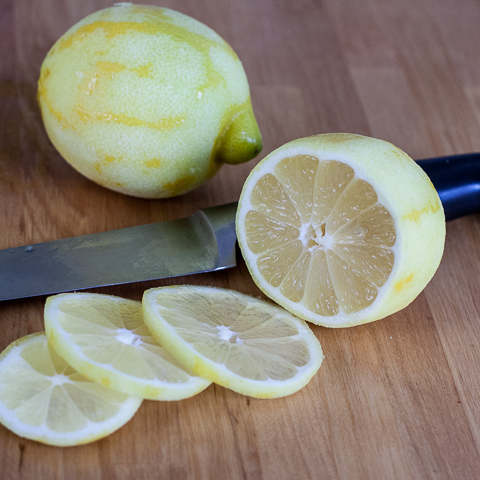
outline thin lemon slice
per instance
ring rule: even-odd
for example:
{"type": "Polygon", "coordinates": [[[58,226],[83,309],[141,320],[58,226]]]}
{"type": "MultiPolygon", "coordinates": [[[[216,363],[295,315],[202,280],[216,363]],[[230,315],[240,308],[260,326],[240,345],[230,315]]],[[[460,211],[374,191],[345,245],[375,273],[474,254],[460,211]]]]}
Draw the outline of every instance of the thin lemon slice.
{"type": "Polygon", "coordinates": [[[425,287],[437,269],[442,256],[445,236],[445,220],[441,203],[437,193],[423,170],[403,152],[391,144],[381,140],[350,134],[325,134],[293,141],[271,153],[254,168],[244,184],[239,203],[236,222],[238,240],[245,260],[254,280],[264,293],[296,315],[313,323],[333,327],[351,326],[383,318],[407,306],[425,287]]]}
{"type": "Polygon", "coordinates": [[[177,286],[146,290],[142,302],[145,322],[155,336],[186,368],[216,383],[240,393],[259,398],[271,398],[284,396],[295,392],[305,386],[320,367],[323,357],[319,342],[306,324],[279,307],[237,292],[210,287],[177,286]]]}
{"type": "Polygon", "coordinates": [[[153,337],[143,321],[141,303],[113,296],[88,293],[69,293],[48,297],[45,308],[45,327],[50,344],[67,362],[86,377],[118,391],[148,399],[161,400],[177,400],[190,397],[205,389],[211,382],[187,372],[179,364],[153,337]]]}
{"type": "Polygon", "coordinates": [[[9,345],[0,356],[0,422],[19,436],[51,445],[68,446],[88,443],[103,438],[121,427],[132,418],[141,404],[142,399],[117,392],[89,380],[78,373],[72,368],[48,346],[46,335],[42,332],[23,337],[9,345]]]}

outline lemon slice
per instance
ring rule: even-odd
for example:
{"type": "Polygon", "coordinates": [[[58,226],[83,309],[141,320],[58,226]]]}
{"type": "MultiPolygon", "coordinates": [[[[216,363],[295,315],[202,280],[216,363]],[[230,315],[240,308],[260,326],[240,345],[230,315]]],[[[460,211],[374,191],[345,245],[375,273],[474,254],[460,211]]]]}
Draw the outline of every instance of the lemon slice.
{"type": "Polygon", "coordinates": [[[291,315],[281,308],[237,292],[210,287],[176,286],[146,290],[142,302],[145,322],[155,336],[186,368],[218,384],[243,394],[259,398],[271,398],[284,396],[295,392],[305,386],[319,368],[323,358],[320,344],[305,322],[291,315]]]}
{"type": "Polygon", "coordinates": [[[422,169],[400,149],[384,141],[352,134],[325,134],[293,141],[271,153],[254,168],[245,183],[240,198],[236,221],[238,241],[245,260],[254,280],[264,293],[296,315],[313,323],[333,327],[353,326],[382,318],[407,306],[425,287],[437,269],[442,256],[445,236],[445,218],[438,194],[422,169]]]}
{"type": "Polygon", "coordinates": [[[46,335],[42,332],[23,337],[9,345],[0,356],[0,422],[17,435],[51,445],[68,446],[88,443],[106,436],[118,429],[131,419],[141,405],[142,399],[114,391],[91,381],[82,376],[72,368],[48,346],[46,335]]]}
{"type": "Polygon", "coordinates": [[[161,400],[178,400],[192,396],[206,388],[211,382],[188,373],[179,364],[153,337],[143,321],[141,303],[113,296],[88,293],[68,293],[48,297],[45,308],[45,326],[47,336],[52,347],[72,366],[86,377],[118,391],[148,399],[161,400]]]}

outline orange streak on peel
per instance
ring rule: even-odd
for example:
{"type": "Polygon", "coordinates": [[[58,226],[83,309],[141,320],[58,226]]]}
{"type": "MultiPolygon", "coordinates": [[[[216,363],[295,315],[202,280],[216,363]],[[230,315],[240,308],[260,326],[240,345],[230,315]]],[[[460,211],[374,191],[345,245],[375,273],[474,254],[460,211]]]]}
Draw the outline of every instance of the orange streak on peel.
{"type": "Polygon", "coordinates": [[[176,196],[181,194],[189,190],[191,186],[195,181],[195,177],[190,175],[191,176],[186,176],[175,181],[162,185],[164,190],[169,192],[170,196],[176,196]]]}
{"type": "Polygon", "coordinates": [[[187,29],[164,20],[157,20],[153,21],[133,22],[119,22],[97,21],[90,24],[79,27],[74,33],[67,38],[61,40],[59,47],[59,51],[69,48],[75,43],[83,40],[100,29],[104,34],[108,40],[119,35],[124,35],[132,33],[141,33],[151,35],[168,35],[177,40],[187,43],[197,50],[204,54],[208,54],[211,47],[221,47],[236,59],[238,58],[236,54],[230,46],[224,42],[221,43],[191,31],[187,29]]]}
{"type": "Polygon", "coordinates": [[[144,162],[147,167],[152,168],[160,168],[162,162],[160,159],[154,158],[144,162]]]}
{"type": "Polygon", "coordinates": [[[90,113],[85,111],[81,106],[75,107],[75,111],[79,116],[81,121],[85,123],[89,121],[96,121],[109,122],[123,124],[127,126],[135,127],[137,126],[146,127],[162,131],[166,130],[170,130],[180,126],[185,122],[185,117],[179,117],[163,118],[156,122],[151,122],[142,120],[135,117],[131,117],[123,114],[117,114],[109,112],[100,112],[90,113]]]}
{"type": "Polygon", "coordinates": [[[395,283],[395,287],[394,287],[396,292],[399,292],[405,288],[405,286],[411,282],[413,278],[413,274],[412,272],[409,276],[395,283]]]}
{"type": "Polygon", "coordinates": [[[439,202],[437,200],[435,204],[429,203],[423,208],[420,210],[414,209],[409,213],[403,216],[402,218],[408,220],[412,221],[418,224],[420,223],[421,215],[425,213],[436,213],[440,208],[439,202]]]}

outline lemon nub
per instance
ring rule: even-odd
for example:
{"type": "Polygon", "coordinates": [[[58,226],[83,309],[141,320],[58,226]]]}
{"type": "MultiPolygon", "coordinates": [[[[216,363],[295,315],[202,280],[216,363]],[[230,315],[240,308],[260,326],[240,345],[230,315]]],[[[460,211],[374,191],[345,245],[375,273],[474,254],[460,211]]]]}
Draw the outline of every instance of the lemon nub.
{"type": "Polygon", "coordinates": [[[251,194],[251,207],[245,218],[245,229],[248,247],[256,256],[256,263],[261,276],[272,286],[279,289],[280,293],[291,301],[301,304],[310,311],[323,316],[333,316],[339,313],[352,313],[365,309],[375,301],[380,288],[386,283],[394,267],[396,234],[394,221],[388,210],[379,200],[375,189],[367,182],[359,177],[349,165],[339,161],[323,160],[307,155],[298,155],[283,159],[275,167],[273,172],[260,177],[251,194]]]}

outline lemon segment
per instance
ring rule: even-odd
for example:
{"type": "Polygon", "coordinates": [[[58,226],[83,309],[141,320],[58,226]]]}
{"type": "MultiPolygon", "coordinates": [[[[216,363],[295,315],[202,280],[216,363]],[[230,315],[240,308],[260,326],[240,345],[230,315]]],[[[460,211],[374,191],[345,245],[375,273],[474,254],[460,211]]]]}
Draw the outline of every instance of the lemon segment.
{"type": "Polygon", "coordinates": [[[153,334],[178,360],[184,367],[218,384],[243,394],[259,398],[273,398],[292,394],[305,386],[319,368],[323,358],[323,354],[319,342],[305,323],[277,306],[237,292],[210,287],[177,286],[146,290],[142,303],[145,322],[153,334]]]}
{"type": "Polygon", "coordinates": [[[114,391],[91,381],[81,375],[72,368],[48,346],[46,335],[42,332],[23,337],[9,345],[0,356],[0,422],[19,436],[51,445],[68,446],[83,444],[103,438],[121,427],[132,418],[140,406],[142,399],[114,391]]]}
{"type": "Polygon", "coordinates": [[[48,297],[45,308],[45,325],[47,337],[52,348],[79,372],[88,378],[118,391],[148,399],[159,400],[179,400],[193,396],[208,387],[211,382],[189,373],[182,368],[172,355],[158,344],[143,321],[141,303],[113,296],[87,293],[69,293],[48,297]]]}
{"type": "Polygon", "coordinates": [[[122,193],[147,198],[165,198],[183,194],[199,186],[215,175],[224,163],[236,164],[250,160],[262,149],[262,140],[252,107],[247,77],[238,56],[222,38],[207,26],[185,15],[167,8],[120,3],[90,15],[73,26],[53,45],[42,65],[38,86],[38,100],[47,134],[61,155],[79,172],[103,186],[122,193]]]}
{"type": "Polygon", "coordinates": [[[436,271],[442,256],[445,236],[445,220],[441,203],[437,193],[423,170],[401,150],[384,141],[352,134],[325,134],[293,141],[271,153],[254,168],[245,182],[239,202],[236,223],[238,241],[247,265],[256,283],[267,295],[294,314],[313,323],[334,327],[351,326],[383,318],[405,307],[421,292],[436,271]]]}

